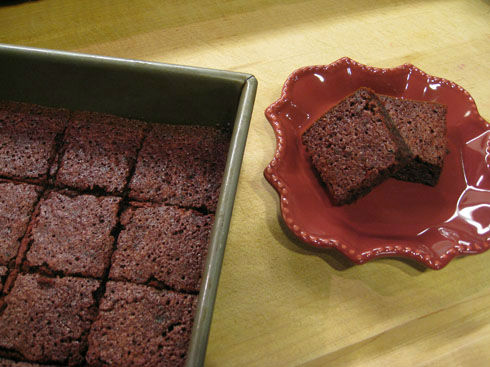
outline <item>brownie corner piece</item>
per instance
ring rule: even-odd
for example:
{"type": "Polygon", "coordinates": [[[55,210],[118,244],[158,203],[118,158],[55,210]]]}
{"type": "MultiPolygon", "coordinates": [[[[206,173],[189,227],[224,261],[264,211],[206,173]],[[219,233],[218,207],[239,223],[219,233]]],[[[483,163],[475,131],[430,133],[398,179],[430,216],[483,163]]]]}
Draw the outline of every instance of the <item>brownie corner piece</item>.
{"type": "Polygon", "coordinates": [[[189,125],[177,125],[155,124],[145,140],[137,161],[135,172],[130,183],[130,199],[142,201],[150,201],[186,207],[201,208],[211,212],[215,212],[225,167],[229,143],[229,133],[223,131],[216,127],[189,125]]]}
{"type": "Polygon", "coordinates": [[[20,240],[24,235],[28,226],[32,212],[42,189],[41,187],[35,185],[4,180],[0,180],[0,265],[7,265],[14,261],[19,249],[20,244],[20,240]]]}
{"type": "Polygon", "coordinates": [[[361,88],[346,97],[324,114],[305,131],[301,138],[314,167],[320,176],[329,193],[333,205],[342,205],[351,203],[365,195],[406,162],[408,152],[404,143],[386,117],[382,105],[372,90],[365,88],[361,88]]]}
{"type": "Polygon", "coordinates": [[[195,292],[199,291],[202,273],[207,252],[211,229],[214,221],[214,215],[210,214],[205,215],[194,210],[154,204],[140,207],[131,207],[126,210],[121,217],[121,224],[123,228],[118,237],[117,246],[112,258],[112,263],[109,275],[110,279],[123,280],[144,284],[150,281],[154,280],[174,289],[181,291],[195,292]]]}
{"type": "Polygon", "coordinates": [[[197,296],[162,290],[158,290],[151,287],[129,283],[109,281],[106,286],[106,291],[101,301],[97,318],[91,328],[88,340],[89,345],[86,359],[89,365],[98,366],[112,365],[121,367],[138,365],[151,367],[172,366],[183,366],[187,355],[197,296]]]}
{"type": "Polygon", "coordinates": [[[446,119],[447,106],[434,102],[410,100],[384,95],[378,96],[393,123],[408,147],[409,151],[409,162],[394,173],[392,177],[402,180],[412,182],[421,183],[432,186],[437,184],[444,162],[445,157],[448,153],[447,144],[446,119]]]}
{"type": "Polygon", "coordinates": [[[114,239],[112,232],[117,222],[117,215],[121,198],[110,196],[97,197],[93,195],[86,194],[80,195],[67,191],[51,191],[41,199],[38,210],[32,224],[29,235],[30,246],[23,267],[28,268],[42,268],[48,272],[61,273],[65,275],[79,275],[97,278],[101,278],[108,267],[113,248],[114,239]]]}
{"type": "Polygon", "coordinates": [[[110,193],[121,194],[128,183],[130,173],[135,163],[137,154],[143,138],[146,124],[140,121],[127,119],[107,114],[92,112],[78,112],[73,115],[66,132],[60,159],[56,167],[55,184],[61,187],[69,187],[81,190],[90,190],[99,189],[110,193]]]}
{"type": "Polygon", "coordinates": [[[50,164],[55,154],[56,148],[68,121],[69,114],[67,110],[15,102],[2,102],[0,106],[0,175],[6,177],[25,180],[36,183],[45,182],[48,175],[50,164]]]}
{"type": "Polygon", "coordinates": [[[97,280],[66,277],[62,278],[48,278],[33,274],[20,274],[15,280],[12,290],[4,299],[4,308],[0,316],[0,351],[21,356],[21,359],[31,362],[63,364],[71,366],[83,363],[83,354],[87,347],[87,337],[91,323],[95,318],[97,310],[94,295],[100,284],[97,280]]]}

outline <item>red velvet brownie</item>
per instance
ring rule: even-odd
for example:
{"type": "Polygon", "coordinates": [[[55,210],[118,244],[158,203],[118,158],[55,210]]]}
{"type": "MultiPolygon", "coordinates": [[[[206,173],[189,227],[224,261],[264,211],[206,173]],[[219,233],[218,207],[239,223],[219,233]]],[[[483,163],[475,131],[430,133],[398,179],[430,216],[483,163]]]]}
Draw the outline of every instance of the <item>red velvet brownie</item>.
{"type": "Polygon", "coordinates": [[[50,164],[55,154],[56,146],[62,135],[69,117],[69,111],[62,109],[57,109],[13,102],[0,102],[0,176],[26,180],[37,183],[46,181],[50,164]]]}
{"type": "Polygon", "coordinates": [[[17,183],[0,179],[0,265],[7,265],[14,261],[19,249],[21,239],[24,235],[28,225],[35,204],[38,199],[41,190],[38,186],[22,183],[17,183]]]}
{"type": "Polygon", "coordinates": [[[0,367],[55,367],[52,365],[43,365],[35,364],[24,362],[18,362],[6,359],[0,358],[0,367]]]}
{"type": "Polygon", "coordinates": [[[24,267],[40,267],[65,274],[73,274],[99,278],[103,276],[105,270],[109,265],[112,252],[114,239],[111,233],[116,224],[120,198],[114,197],[96,197],[92,195],[76,195],[72,193],[51,191],[40,203],[39,210],[34,219],[29,235],[30,246],[24,267]]]}
{"type": "Polygon", "coordinates": [[[21,274],[17,278],[11,291],[4,299],[4,309],[0,314],[0,354],[31,362],[54,363],[72,366],[83,362],[83,354],[87,347],[87,337],[91,323],[95,318],[97,311],[95,304],[94,294],[100,286],[97,280],[67,277],[61,278],[47,278],[32,274],[21,274]]]}
{"type": "Polygon", "coordinates": [[[184,366],[191,333],[193,314],[196,302],[196,296],[183,294],[165,290],[161,291],[150,287],[121,282],[111,282],[107,283],[106,292],[100,304],[100,310],[96,320],[93,324],[88,338],[89,346],[87,356],[87,361],[90,366],[138,366],[143,367],[184,366]]]}
{"type": "Polygon", "coordinates": [[[229,136],[218,129],[213,127],[160,125],[155,125],[147,137],[139,154],[135,173],[130,183],[130,198],[140,201],[151,201],[185,207],[203,208],[210,211],[215,211],[226,161],[229,136]]]}
{"type": "Polygon", "coordinates": [[[161,205],[149,205],[141,207],[130,207],[121,215],[121,222],[123,229],[119,234],[116,250],[112,258],[112,264],[109,277],[116,280],[126,280],[138,283],[145,283],[154,279],[176,290],[193,291],[198,292],[207,249],[209,238],[214,216],[210,214],[204,215],[196,211],[161,205]]]}
{"type": "Polygon", "coordinates": [[[402,99],[383,95],[378,95],[379,98],[394,124],[410,150],[410,160],[408,164],[393,174],[393,177],[401,180],[422,183],[433,186],[437,184],[447,152],[446,121],[446,106],[436,103],[402,99]]]}
{"type": "Polygon", "coordinates": [[[144,135],[144,124],[141,122],[104,114],[91,112],[75,112],[66,131],[61,157],[57,171],[55,184],[59,186],[65,186],[82,190],[101,189],[111,193],[121,193],[125,187],[136,158],[138,150],[144,135]]]}
{"type": "Polygon", "coordinates": [[[341,205],[350,203],[367,194],[375,186],[381,182],[406,162],[408,153],[407,148],[401,138],[385,115],[383,108],[376,96],[370,89],[361,88],[340,102],[327,112],[305,131],[302,137],[302,141],[311,157],[312,162],[326,186],[334,205],[341,205]]]}

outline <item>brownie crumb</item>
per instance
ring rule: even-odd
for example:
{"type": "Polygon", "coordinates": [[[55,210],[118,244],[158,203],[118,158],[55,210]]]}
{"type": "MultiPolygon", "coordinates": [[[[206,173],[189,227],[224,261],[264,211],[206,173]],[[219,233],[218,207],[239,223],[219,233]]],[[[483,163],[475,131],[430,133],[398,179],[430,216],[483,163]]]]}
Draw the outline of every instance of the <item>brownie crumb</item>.
{"type": "Polygon", "coordinates": [[[201,208],[212,212],[216,210],[219,192],[226,162],[228,147],[229,135],[214,127],[165,125],[161,124],[154,126],[144,142],[138,158],[135,173],[130,183],[130,198],[139,201],[149,201],[186,207],[201,208]]]}
{"type": "Polygon", "coordinates": [[[129,175],[135,161],[137,153],[144,135],[144,123],[137,121],[100,113],[90,112],[75,112],[66,131],[59,167],[51,172],[57,171],[55,185],[63,187],[70,187],[82,190],[90,190],[99,189],[111,193],[122,193],[129,179],[129,175]]]}
{"type": "Polygon", "coordinates": [[[68,277],[62,278],[48,278],[32,274],[21,274],[17,278],[11,291],[4,299],[5,308],[0,315],[0,354],[17,353],[24,359],[30,362],[65,364],[69,366],[77,365],[83,362],[83,353],[87,347],[87,337],[90,326],[96,315],[95,299],[93,295],[99,286],[99,282],[95,280],[68,277]]]}
{"type": "Polygon", "coordinates": [[[0,265],[7,265],[14,261],[17,255],[20,244],[20,240],[24,235],[28,225],[33,209],[42,189],[38,186],[22,183],[18,183],[2,180],[0,183],[0,265]]]}
{"type": "Polygon", "coordinates": [[[76,195],[72,197],[60,192],[52,191],[40,202],[39,212],[34,220],[30,236],[31,246],[27,254],[25,267],[37,267],[44,266],[55,272],[61,272],[66,275],[78,275],[101,278],[108,267],[112,253],[114,239],[111,233],[117,222],[117,215],[121,198],[115,197],[96,197],[92,195],[76,195]]]}
{"type": "Polygon", "coordinates": [[[210,214],[204,215],[196,211],[161,205],[143,207],[130,207],[121,215],[121,222],[123,229],[119,234],[116,251],[114,252],[109,278],[119,280],[126,280],[138,283],[145,283],[154,279],[176,290],[197,292],[199,288],[212,225],[215,217],[210,214]]]}
{"type": "Polygon", "coordinates": [[[93,324],[88,338],[89,346],[87,357],[88,364],[92,366],[139,366],[143,367],[184,366],[189,344],[196,301],[198,297],[164,290],[160,291],[150,287],[121,282],[108,281],[106,292],[100,304],[100,309],[97,319],[93,324]]]}

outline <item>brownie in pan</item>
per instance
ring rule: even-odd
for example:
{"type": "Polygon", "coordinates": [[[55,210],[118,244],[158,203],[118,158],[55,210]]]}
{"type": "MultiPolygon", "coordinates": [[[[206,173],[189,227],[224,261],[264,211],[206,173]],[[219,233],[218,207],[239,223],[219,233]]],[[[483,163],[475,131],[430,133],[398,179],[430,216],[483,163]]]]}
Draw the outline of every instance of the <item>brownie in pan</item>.
{"type": "Polygon", "coordinates": [[[29,249],[24,264],[24,268],[40,268],[44,271],[69,275],[77,275],[98,278],[102,277],[109,265],[113,248],[114,238],[112,234],[117,222],[117,215],[121,198],[112,196],[104,196],[98,197],[86,194],[81,195],[68,191],[50,191],[41,200],[28,234],[24,241],[29,249]]]}
{"type": "Polygon", "coordinates": [[[44,107],[30,104],[0,101],[0,176],[29,181],[35,183],[41,183],[46,181],[50,165],[54,158],[56,150],[65,129],[70,114],[68,110],[44,107]]]}
{"type": "Polygon", "coordinates": [[[131,180],[129,198],[140,201],[149,201],[185,207],[197,208],[211,212],[215,212],[225,166],[229,142],[229,134],[213,127],[155,124],[145,140],[137,161],[135,173],[131,180]]]}
{"type": "Polygon", "coordinates": [[[191,209],[184,209],[165,205],[132,203],[134,205],[124,211],[121,216],[122,230],[119,235],[116,249],[112,258],[112,266],[110,270],[109,279],[124,280],[139,283],[154,282],[173,289],[190,292],[198,292],[212,225],[214,221],[214,215],[210,214],[206,215],[191,209]]]}
{"type": "Polygon", "coordinates": [[[87,336],[91,325],[97,314],[96,302],[94,295],[100,285],[98,280],[67,277],[61,278],[48,278],[34,274],[21,274],[17,277],[11,290],[3,299],[2,311],[0,315],[0,351],[5,357],[20,358],[30,362],[51,363],[57,363],[71,366],[82,364],[87,346],[87,336]]]}
{"type": "Polygon", "coordinates": [[[105,114],[90,112],[74,112],[66,132],[62,148],[56,164],[51,171],[56,177],[55,182],[56,186],[75,188],[79,190],[91,190],[98,189],[110,193],[116,193],[121,194],[125,187],[136,158],[138,150],[144,135],[144,129],[147,125],[140,121],[127,119],[105,114]]]}
{"type": "MultiPolygon", "coordinates": [[[[17,115],[29,121],[49,113],[66,119],[62,129],[56,130],[42,173],[38,174],[39,185],[32,184],[32,178],[16,172],[16,181],[0,178],[0,292],[0,357],[0,366],[47,364],[75,366],[179,366],[185,364],[200,283],[226,159],[229,135],[214,127],[157,125],[94,112],[74,112],[47,110],[35,105],[2,103],[1,107],[13,127],[17,115]]],[[[52,127],[39,123],[36,134],[43,137],[52,127]]],[[[0,165],[10,167],[10,161],[0,154],[0,165]]]]}
{"type": "Polygon", "coordinates": [[[86,361],[92,366],[150,366],[154,367],[173,366],[179,366],[184,364],[189,342],[197,296],[164,290],[158,290],[148,286],[108,281],[105,294],[101,301],[97,318],[92,326],[88,339],[89,345],[86,361]]]}
{"type": "Polygon", "coordinates": [[[4,180],[0,180],[0,266],[5,266],[14,262],[17,255],[20,244],[20,240],[25,234],[32,213],[41,191],[41,187],[34,185],[4,180]]]}

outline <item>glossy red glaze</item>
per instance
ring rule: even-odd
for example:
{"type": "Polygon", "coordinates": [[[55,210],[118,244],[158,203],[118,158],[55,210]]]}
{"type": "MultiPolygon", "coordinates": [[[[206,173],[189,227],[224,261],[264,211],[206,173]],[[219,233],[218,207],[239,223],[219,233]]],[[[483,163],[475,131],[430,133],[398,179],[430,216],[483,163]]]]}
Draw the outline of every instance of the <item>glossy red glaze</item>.
{"type": "Polygon", "coordinates": [[[293,233],[305,242],[317,247],[335,247],[356,263],[363,263],[372,258],[392,256],[412,258],[434,269],[441,269],[456,255],[481,253],[489,248],[490,228],[490,126],[479,114],[472,98],[464,89],[447,80],[428,75],[412,65],[407,64],[391,69],[382,69],[365,66],[346,57],[328,65],[302,68],[290,75],[283,88],[281,98],[266,109],[265,113],[276,134],[277,147],[275,156],[264,172],[266,178],[279,193],[282,216],[293,233]],[[389,179],[353,204],[339,207],[332,206],[325,189],[315,174],[300,139],[304,130],[330,108],[346,96],[362,86],[371,88],[378,93],[424,101],[436,101],[448,106],[447,122],[449,151],[439,182],[435,187],[389,179]]]}

